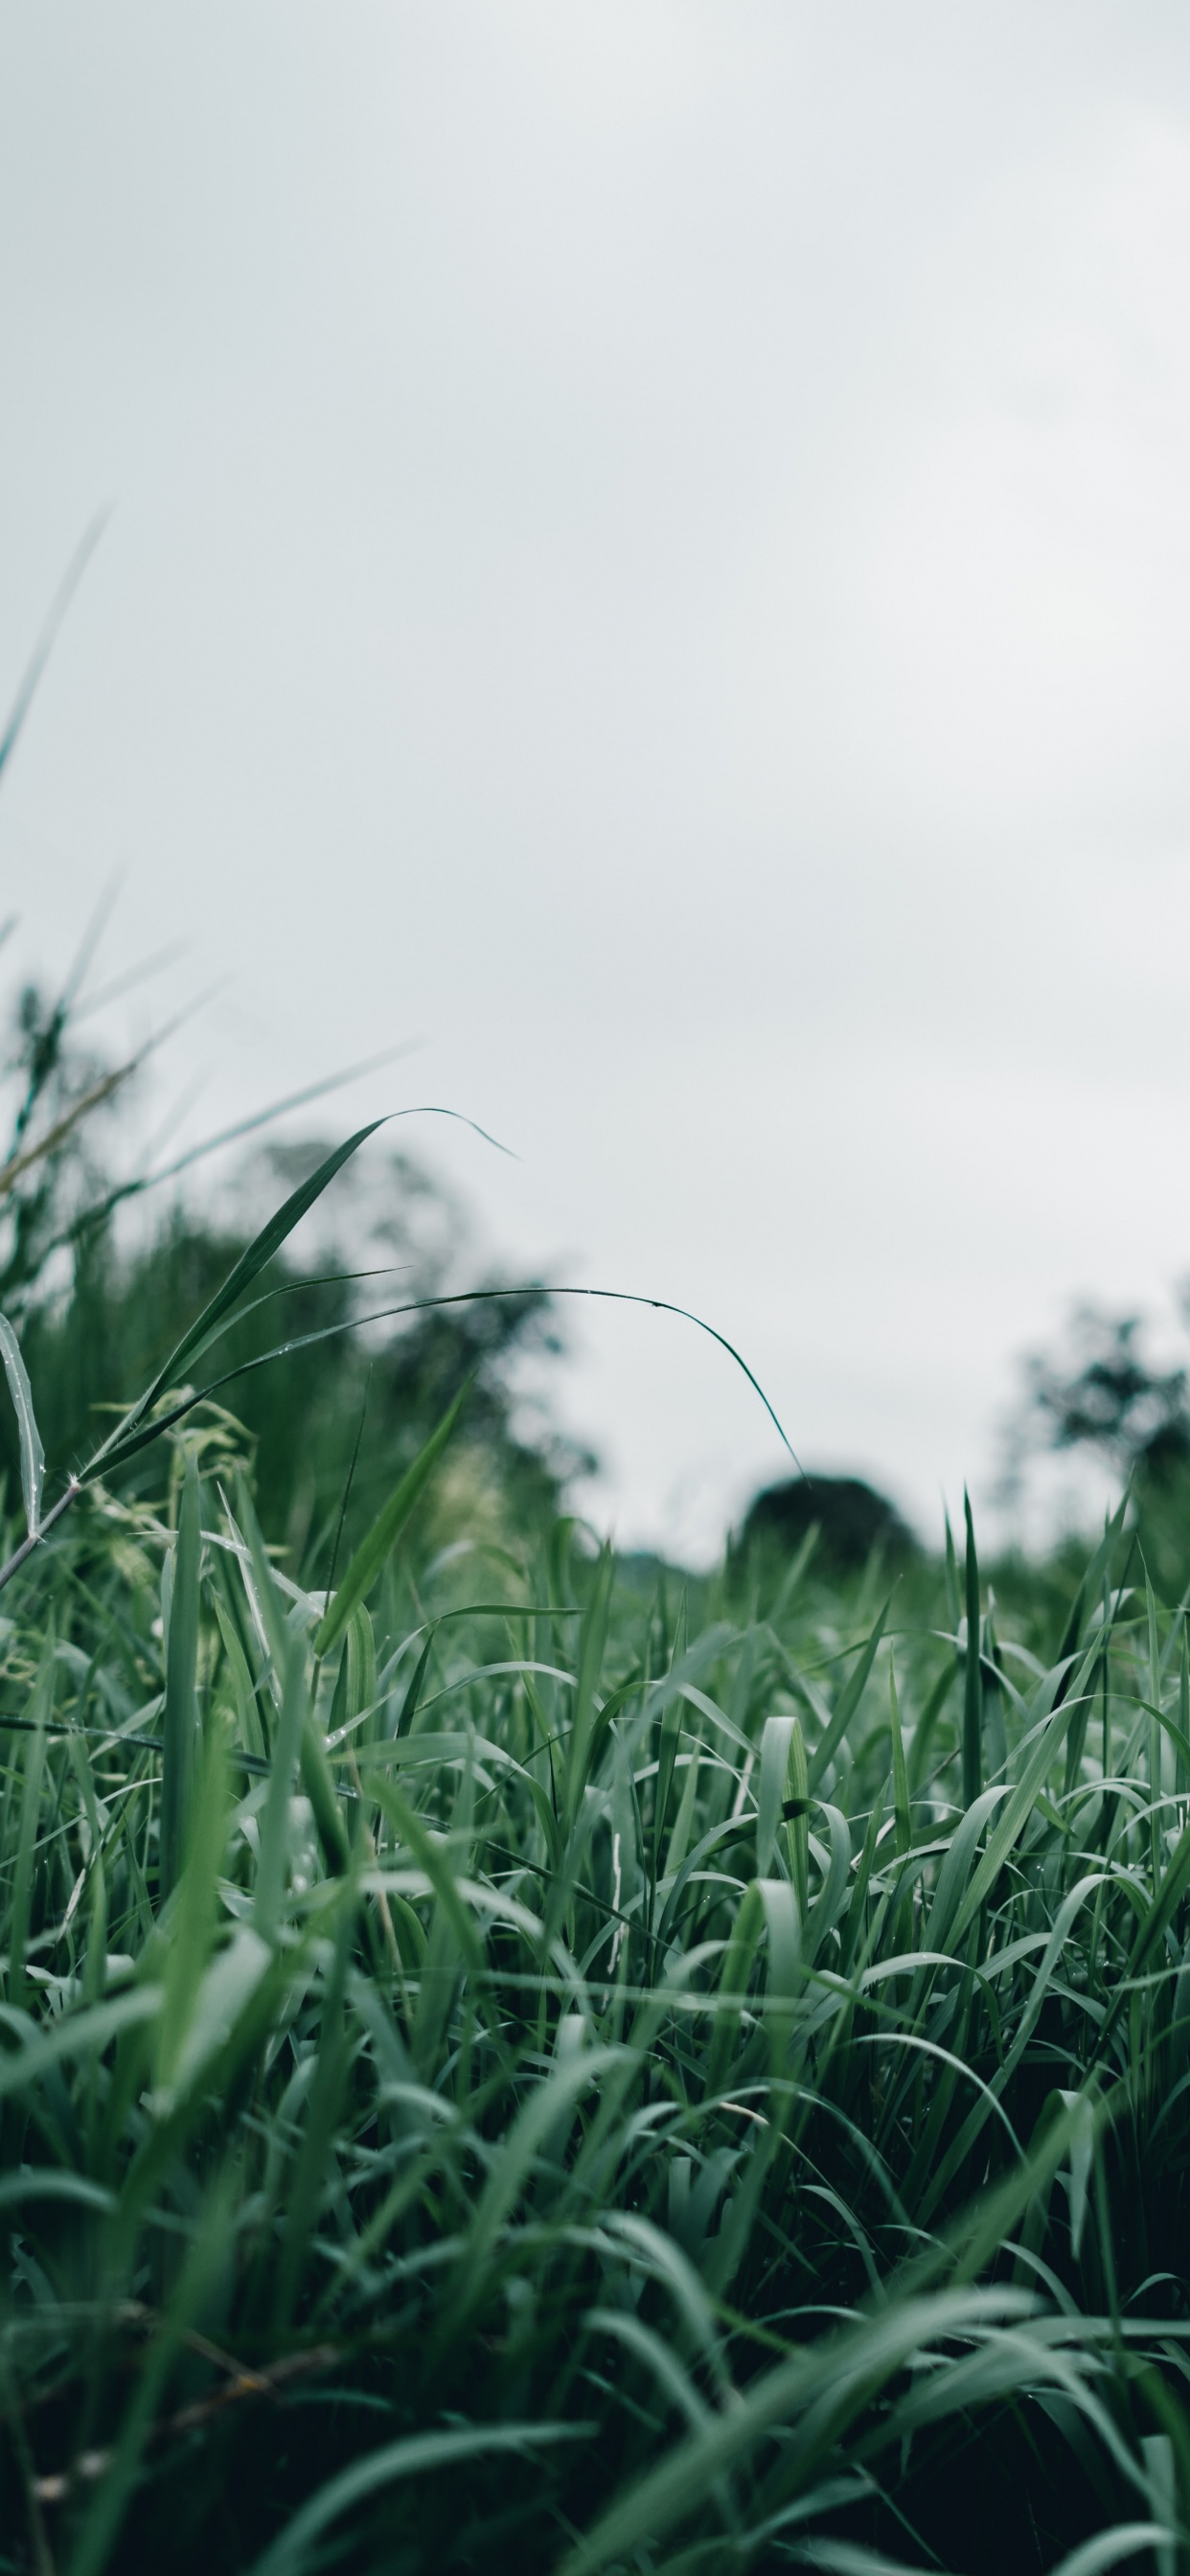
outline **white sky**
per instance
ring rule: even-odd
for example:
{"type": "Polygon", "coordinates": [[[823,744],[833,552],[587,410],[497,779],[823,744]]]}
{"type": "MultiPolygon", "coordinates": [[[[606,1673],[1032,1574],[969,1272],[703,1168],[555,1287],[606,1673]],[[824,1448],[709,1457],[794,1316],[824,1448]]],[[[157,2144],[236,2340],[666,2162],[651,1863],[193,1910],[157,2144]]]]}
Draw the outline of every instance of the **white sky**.
{"type": "MultiPolygon", "coordinates": [[[[113,867],[126,871],[106,968],[180,935],[188,951],[152,996],[158,1015],[223,973],[231,980],[170,1051],[171,1082],[206,1075],[188,1134],[408,1034],[422,1049],[336,1106],[336,1123],[421,1098],[467,1110],[519,1150],[511,1165],[459,1131],[409,1130],[473,1196],[486,1242],[517,1263],[693,1305],[743,1347],[808,1462],[872,1472],[930,1527],[965,1475],[985,1493],[1017,1352],[1050,1336],[1079,1291],[1151,1305],[1190,1264],[1186,933],[1190,932],[1190,26],[1179,4],[628,0],[130,6],[0,0],[0,699],[10,694],[66,557],[99,502],[117,505],[0,796],[0,905],[23,913],[21,963],[60,970],[113,867]]],[[[744,1380],[690,1328],[649,1315],[582,1309],[563,1404],[609,1462],[598,1506],[624,1537],[704,1549],[783,1456],[744,1380]]]]}

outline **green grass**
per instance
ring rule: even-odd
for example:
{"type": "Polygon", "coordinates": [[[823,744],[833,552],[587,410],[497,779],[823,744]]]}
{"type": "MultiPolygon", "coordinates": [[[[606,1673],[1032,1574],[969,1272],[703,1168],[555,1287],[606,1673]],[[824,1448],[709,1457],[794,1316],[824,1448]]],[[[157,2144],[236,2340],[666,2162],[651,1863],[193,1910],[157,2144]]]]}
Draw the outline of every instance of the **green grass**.
{"type": "Polygon", "coordinates": [[[329,1598],[261,1537],[234,1420],[194,1396],[294,1218],[292,1203],[145,1382],[36,1544],[10,1516],[0,1652],[0,2566],[94,2576],[106,2568],[558,2571],[933,2567],[961,2570],[1182,2566],[1190,2488],[1187,2142],[1190,2134],[1190,1680],[1184,1615],[1155,1600],[1121,1514],[1075,1587],[1017,1570],[1009,1636],[975,1561],[916,1564],[885,1598],[878,1564],[850,1585],[758,1558],[703,1582],[614,1560],[544,1511],[432,1518],[467,1418],[391,1469],[392,1494],[364,1530],[350,1520],[329,1598]]]}

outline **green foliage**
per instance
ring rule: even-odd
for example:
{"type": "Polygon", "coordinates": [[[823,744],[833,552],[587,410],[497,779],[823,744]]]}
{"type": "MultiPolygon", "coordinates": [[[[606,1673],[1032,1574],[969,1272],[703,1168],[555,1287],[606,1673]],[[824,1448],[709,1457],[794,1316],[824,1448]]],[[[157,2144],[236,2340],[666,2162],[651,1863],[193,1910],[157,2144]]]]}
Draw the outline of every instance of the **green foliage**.
{"type": "MultiPolygon", "coordinates": [[[[236,1371],[222,1404],[204,1412],[203,1458],[210,1471],[232,1456],[248,1465],[261,1518],[296,1570],[325,1581],[338,1525],[353,1431],[364,1429],[342,1538],[354,1547],[380,1507],[400,1465],[410,1465],[430,1429],[465,1384],[470,1389],[451,1482],[488,1538],[548,1518],[577,1454],[546,1432],[530,1444],[515,1428],[509,1369],[520,1356],[557,1348],[548,1300],[537,1290],[499,1292],[470,1305],[434,1306],[360,1330],[358,1318],[381,1308],[433,1300],[446,1287],[457,1252],[447,1209],[407,1158],[391,1155],[382,1161],[388,1231],[377,1241],[367,1209],[338,1180],[333,1216],[345,1240],[329,1240],[316,1264],[284,1251],[269,1263],[205,1360],[182,1362],[179,1391],[236,1371]],[[399,1258],[380,1280],[350,1277],[362,1262],[399,1258]],[[443,1248],[421,1241],[426,1211],[440,1220],[443,1248]],[[290,1346],[283,1362],[255,1365],[281,1341],[290,1346]]],[[[38,1391],[38,1413],[51,1483],[83,1464],[165,1360],[247,1251],[244,1234],[184,1206],[171,1213],[157,1235],[123,1248],[107,1225],[88,1229],[76,1246],[64,1286],[31,1300],[21,1326],[21,1353],[38,1391]]],[[[0,1465],[10,1496],[20,1491],[23,1464],[17,1415],[0,1394],[0,1465]]],[[[120,1488],[151,1492],[159,1470],[151,1457],[126,1469],[120,1488]]],[[[281,1160],[285,1177],[319,1163],[319,1147],[268,1159],[262,1178],[281,1160]]],[[[454,1493],[443,1495],[442,1544],[449,1541],[454,1493]]]]}
{"type": "Polygon", "coordinates": [[[260,1513],[299,1573],[324,1580],[336,1543],[355,1544],[435,1423],[467,1385],[466,1422],[441,1493],[440,1537],[447,1544],[459,1506],[489,1542],[552,1515],[563,1479],[589,1461],[542,1425],[530,1441],[520,1435],[510,1377],[516,1360],[559,1348],[548,1296],[483,1280],[479,1296],[453,1296],[465,1230],[457,1207],[405,1153],[372,1151],[367,1172],[354,1157],[362,1135],[331,1151],[315,1142],[268,1145],[242,1173],[239,1197],[287,1187],[276,1230],[243,1231],[225,1185],[218,1217],[193,1201],[176,1203],[148,1232],[121,1222],[158,1204],[144,1194],[348,1077],[334,1076],[161,1166],[112,1179],[113,1113],[124,1106],[148,1052],[113,1065],[84,1040],[82,1023],[97,998],[84,990],[103,919],[101,912],[55,1000],[30,984],[20,993],[0,1086],[11,1120],[8,1150],[0,1156],[0,1343],[13,1406],[0,1402],[0,1473],[36,1519],[47,1467],[52,1487],[113,1447],[116,1415],[135,1488],[151,1491],[157,1466],[133,1455],[159,1438],[162,1414],[218,1377],[231,1381],[234,1417],[204,1412],[204,1466],[246,1451],[260,1513]],[[293,1230],[335,1179],[331,1220],[314,1255],[296,1251],[293,1230]],[[344,1507],[344,1423],[367,1421],[344,1507]],[[22,1388],[30,1370],[39,1388],[35,1427],[22,1388]],[[285,1365],[265,1363],[283,1345],[285,1365]]]}
{"type": "MultiPolygon", "coordinates": [[[[175,1365],[147,1349],[106,1458],[9,1579],[0,1642],[0,2566],[85,2575],[154,2562],[292,2576],[317,2568],[721,2571],[773,2567],[1091,2570],[1145,2550],[1177,2565],[1189,2509],[1190,1674],[1184,1618],[1143,1582],[1121,1513],[1073,1587],[1039,1579],[1015,1640],[984,1590],[969,1515],[965,1575],[917,1559],[888,1599],[878,1557],[854,1580],[818,1579],[813,1551],[698,1582],[590,1550],[574,1524],[507,1504],[496,1544],[477,1487],[447,1482],[475,1395],[448,1383],[412,1457],[369,1409],[370,1486],[345,1547],[270,1552],[247,1479],[255,1447],[231,1413],[174,1392],[175,1365]]],[[[218,1291],[206,1280],[181,1324],[158,1302],[153,1333],[192,1360],[218,1291]]],[[[54,1343],[29,1321],[23,1347],[39,1415],[54,1343]]],[[[334,1454],[341,1499],[358,1426],[341,1408],[334,1454]]],[[[240,1295],[268,1275],[238,1246],[240,1295]]]]}

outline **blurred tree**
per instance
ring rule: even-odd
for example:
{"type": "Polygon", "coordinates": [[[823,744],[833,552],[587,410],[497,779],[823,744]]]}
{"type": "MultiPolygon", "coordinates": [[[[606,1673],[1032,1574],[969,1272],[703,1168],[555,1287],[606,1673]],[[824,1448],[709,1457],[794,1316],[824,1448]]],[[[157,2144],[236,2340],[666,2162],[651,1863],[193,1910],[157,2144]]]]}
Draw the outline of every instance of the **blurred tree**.
{"type": "Polygon", "coordinates": [[[1158,1480],[1190,1464],[1190,1410],[1186,1369],[1160,1370],[1152,1366],[1141,1348],[1142,1321],[1137,1316],[1114,1317],[1086,1304],[1075,1311],[1066,1355],[1034,1355],[1027,1361],[1023,1429],[1026,1444],[1057,1449],[1093,1447],[1125,1478],[1138,1471],[1158,1480]]]}
{"type": "MultiPolygon", "coordinates": [[[[1190,1375],[1184,1366],[1158,1366],[1146,1348],[1144,1319],[1134,1315],[1118,1316],[1085,1303],[1073,1311],[1064,1347],[1026,1359],[1021,1398],[1008,1426],[1003,1491],[1008,1500],[1021,1495],[1030,1459],[1042,1451],[1090,1454],[1105,1464],[1122,1486],[1131,1486],[1137,1535],[1145,1563],[1159,1590],[1171,1598],[1179,1596],[1190,1574],[1190,1375]]],[[[1182,1317],[1190,1314],[1190,1293],[1182,1290],[1182,1317]]]]}

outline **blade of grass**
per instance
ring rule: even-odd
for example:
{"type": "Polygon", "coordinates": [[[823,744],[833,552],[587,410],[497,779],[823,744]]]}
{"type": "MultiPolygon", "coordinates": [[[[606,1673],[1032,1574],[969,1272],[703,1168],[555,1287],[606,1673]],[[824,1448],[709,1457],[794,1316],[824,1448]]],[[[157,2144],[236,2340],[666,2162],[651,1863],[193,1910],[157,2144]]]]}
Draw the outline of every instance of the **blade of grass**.
{"type": "Polygon", "coordinates": [[[416,1458],[398,1483],[348,1565],[341,1584],[324,1615],[315,1636],[315,1652],[323,1658],[343,1634],[356,1608],[364,1599],[403,1532],[454,1429],[473,1381],[466,1381],[416,1458]]]}
{"type": "Polygon", "coordinates": [[[201,1543],[198,1470],[192,1453],[186,1464],[179,1515],[168,1640],[166,1689],[162,1733],[163,1742],[159,1869],[159,1901],[165,1901],[179,1878],[192,1777],[197,1728],[196,1679],[199,1623],[199,1566],[201,1543]]]}

